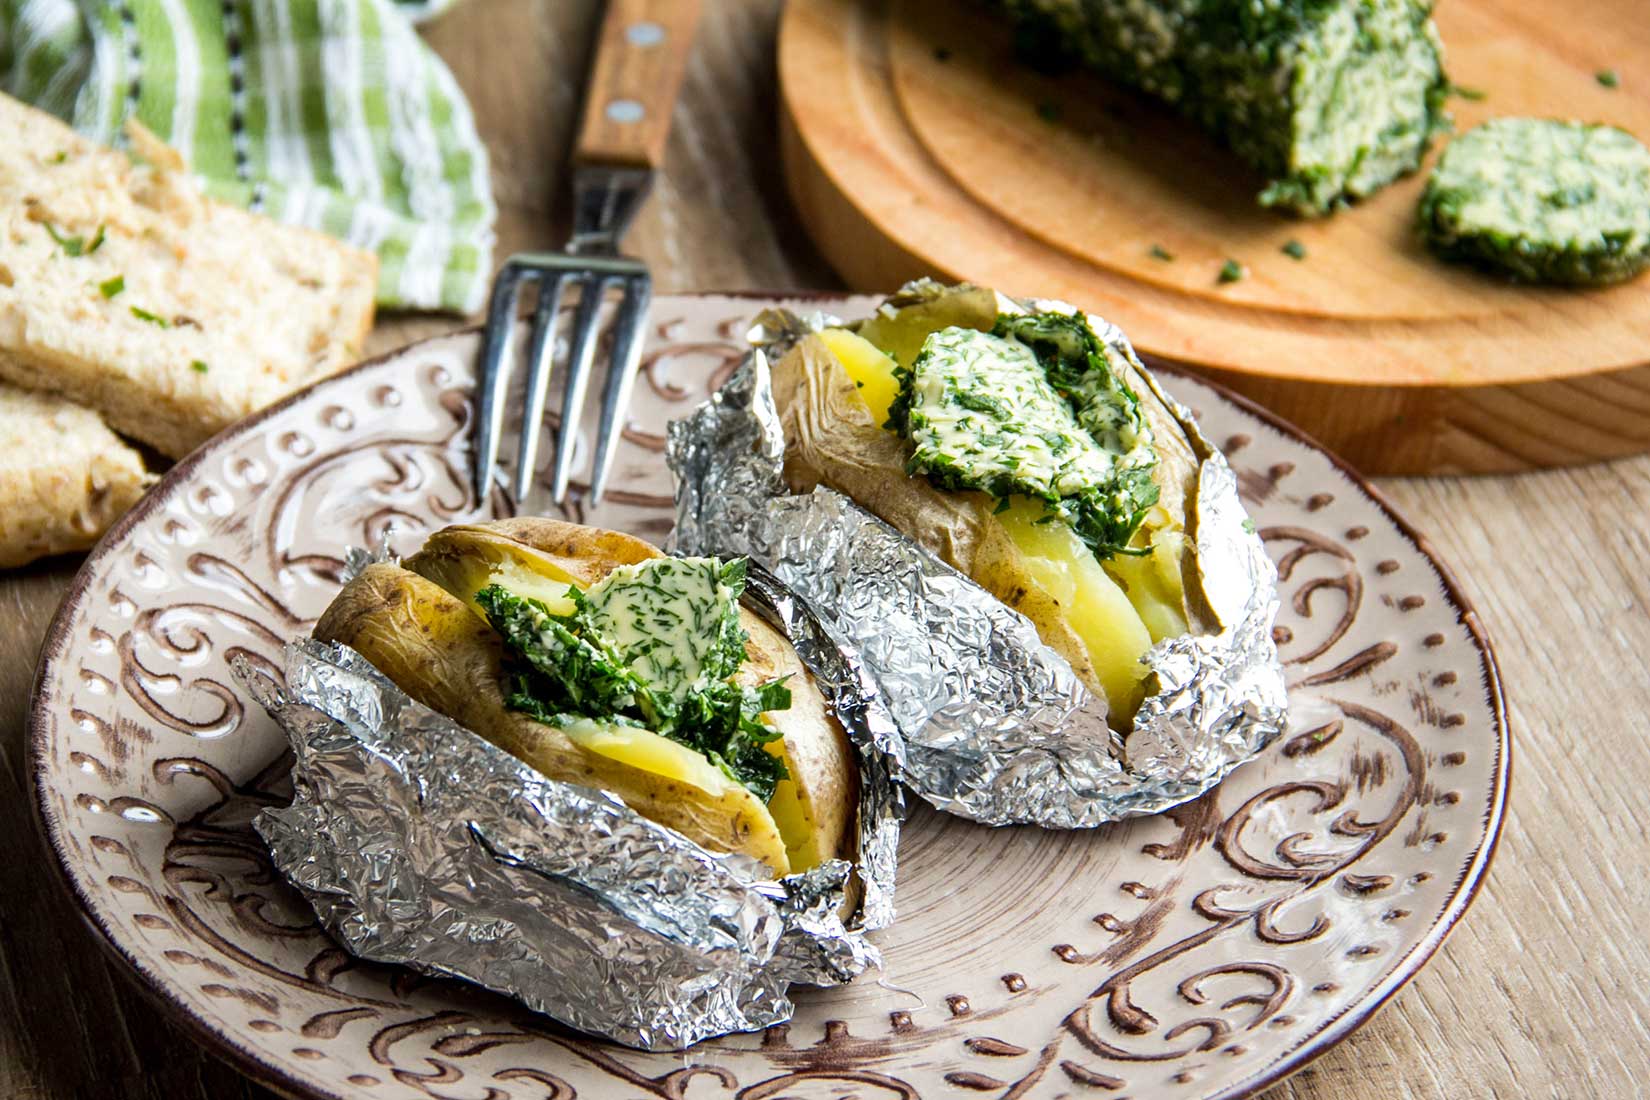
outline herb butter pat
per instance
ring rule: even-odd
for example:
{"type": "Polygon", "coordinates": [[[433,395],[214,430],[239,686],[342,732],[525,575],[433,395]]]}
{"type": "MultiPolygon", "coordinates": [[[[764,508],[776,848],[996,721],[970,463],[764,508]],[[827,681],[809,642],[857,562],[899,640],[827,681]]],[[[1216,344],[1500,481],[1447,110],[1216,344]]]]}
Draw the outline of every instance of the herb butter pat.
{"type": "Polygon", "coordinates": [[[1019,494],[1045,503],[1045,521],[1061,521],[1073,528],[1096,555],[1103,558],[1125,550],[1158,493],[1150,474],[1158,459],[1136,396],[1119,378],[1081,315],[1045,314],[1000,317],[992,333],[954,326],[930,334],[909,370],[900,369],[901,392],[892,409],[891,424],[914,444],[907,471],[924,474],[940,488],[979,490],[1002,499],[1019,494]]]}
{"type": "Polygon", "coordinates": [[[1605,284],[1628,279],[1650,264],[1650,150],[1624,131],[1608,126],[1525,118],[1500,118],[1477,127],[1455,140],[1445,151],[1427,183],[1420,204],[1420,227],[1437,254],[1496,270],[1525,281],[1581,285],[1605,284]]]}
{"type": "Polygon", "coordinates": [[[761,715],[790,707],[790,692],[782,680],[747,688],[732,681],[745,661],[746,635],[740,623],[738,600],[744,589],[745,561],[723,563],[711,558],[657,559],[617,568],[587,591],[569,590],[573,611],[561,615],[539,600],[521,597],[496,584],[480,590],[475,597],[514,659],[506,689],[507,705],[547,724],[565,728],[594,721],[644,728],[699,752],[725,774],[766,801],[787,773],[782,759],[764,747],[781,736],[761,715]]]}

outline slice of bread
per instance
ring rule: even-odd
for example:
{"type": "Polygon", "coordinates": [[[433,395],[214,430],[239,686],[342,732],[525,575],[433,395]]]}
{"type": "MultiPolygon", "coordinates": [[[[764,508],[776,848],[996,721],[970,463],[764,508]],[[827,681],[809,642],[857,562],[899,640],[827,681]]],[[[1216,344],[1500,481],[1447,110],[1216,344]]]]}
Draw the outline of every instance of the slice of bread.
{"type": "Polygon", "coordinates": [[[376,257],[306,229],[288,226],[205,197],[176,154],[140,127],[130,131],[139,162],[83,139],[55,118],[0,94],[0,378],[28,389],[59,393],[100,412],[111,427],[178,458],[232,422],[319,377],[335,372],[358,358],[373,317],[376,257]]]}
{"type": "Polygon", "coordinates": [[[90,547],[101,534],[141,496],[151,479],[138,453],[116,436],[94,412],[58,397],[23,391],[0,382],[0,569],[21,565],[41,557],[90,547]]]}

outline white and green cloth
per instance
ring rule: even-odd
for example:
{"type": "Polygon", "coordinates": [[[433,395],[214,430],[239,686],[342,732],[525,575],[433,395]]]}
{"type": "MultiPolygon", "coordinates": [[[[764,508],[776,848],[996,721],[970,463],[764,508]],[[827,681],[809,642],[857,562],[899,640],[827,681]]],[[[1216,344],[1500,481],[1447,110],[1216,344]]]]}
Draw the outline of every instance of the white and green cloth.
{"type": "Polygon", "coordinates": [[[125,119],[133,117],[180,151],[211,194],[283,220],[315,228],[377,253],[380,259],[379,302],[386,306],[472,312],[480,308],[491,274],[495,216],[486,157],[466,100],[446,67],[420,39],[410,20],[434,14],[449,0],[0,0],[0,90],[58,115],[94,140],[120,146],[125,119]]]}

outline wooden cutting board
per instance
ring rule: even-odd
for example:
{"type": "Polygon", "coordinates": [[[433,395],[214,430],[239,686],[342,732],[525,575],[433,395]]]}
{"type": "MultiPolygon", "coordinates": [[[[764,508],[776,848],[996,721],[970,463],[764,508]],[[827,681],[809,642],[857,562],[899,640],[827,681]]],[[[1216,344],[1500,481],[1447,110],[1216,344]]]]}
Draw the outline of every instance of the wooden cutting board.
{"type": "MultiPolygon", "coordinates": [[[[1296,422],[1371,473],[1494,472],[1566,464],[1650,450],[1650,276],[1604,291],[1519,287],[1432,258],[1416,238],[1413,218],[1425,173],[1401,181],[1359,206],[1310,222],[1270,212],[1254,204],[1264,180],[1192,126],[1144,98],[1085,73],[1045,78],[1017,64],[1004,25],[963,0],[790,0],[779,41],[783,156],[792,195],[824,255],[856,289],[885,290],[920,274],[970,280],[1015,293],[1064,298],[1122,325],[1144,355],[1204,372],[1296,422]],[[1228,257],[1247,266],[1247,278],[1222,285],[1216,275],[1228,257]],[[1281,251],[1293,239],[1308,251],[1299,261],[1281,251]],[[1172,262],[1152,257],[1153,245],[1172,253],[1172,262]]],[[[1437,16],[1452,79],[1486,96],[1452,101],[1459,130],[1498,115],[1543,115],[1611,122],[1650,140],[1650,9],[1640,0],[1445,0],[1437,16]],[[1614,68],[1621,86],[1611,91],[1595,77],[1614,68]]]]}

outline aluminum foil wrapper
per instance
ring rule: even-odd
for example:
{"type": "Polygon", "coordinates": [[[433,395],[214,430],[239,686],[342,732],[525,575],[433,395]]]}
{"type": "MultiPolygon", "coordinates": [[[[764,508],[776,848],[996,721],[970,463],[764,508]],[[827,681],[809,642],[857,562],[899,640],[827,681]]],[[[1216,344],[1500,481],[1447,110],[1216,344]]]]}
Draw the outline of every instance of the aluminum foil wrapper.
{"type": "MultiPolygon", "coordinates": [[[[477,982],[580,1030],[649,1050],[676,1050],[715,1035],[763,1028],[791,1017],[790,984],[840,985],[881,961],[865,933],[890,923],[901,794],[888,776],[899,737],[868,676],[769,578],[762,578],[752,602],[798,639],[799,652],[865,757],[858,864],[837,860],[775,882],[749,857],[713,853],[631,811],[610,793],[551,779],[409,697],[348,647],[304,639],[286,647],[283,685],[241,661],[236,676],[287,732],[295,756],[293,805],[265,811],[254,822],[282,873],[308,898],[324,925],[356,956],[477,982]],[[862,898],[845,922],[845,897],[862,898]]],[[[356,570],[369,556],[353,555],[356,570]]]]}
{"type": "MultiPolygon", "coordinates": [[[[850,499],[826,487],[792,495],[782,477],[785,442],[772,393],[768,361],[835,319],[768,310],[750,331],[754,350],[722,389],[687,418],[671,424],[667,457],[678,480],[675,549],[688,554],[746,555],[772,572],[815,611],[834,638],[856,653],[887,701],[905,745],[899,765],[904,783],[941,810],[983,822],[1077,828],[1164,810],[1200,795],[1277,736],[1285,722],[1286,690],[1271,631],[1277,610],[1276,572],[1240,501],[1236,479],[1223,455],[1204,438],[1189,410],[1165,395],[1118,328],[1089,317],[1102,342],[1134,364],[1179,420],[1201,463],[1192,521],[1204,594],[1221,627],[1219,634],[1166,639],[1147,654],[1158,688],[1143,703],[1126,743],[1106,722],[1106,700],[1088,690],[1064,659],[1043,644],[1031,622],[850,499]]],[[[1001,312],[1074,310],[1061,302],[1001,300],[1001,312]]],[[[943,289],[925,280],[900,292],[908,302],[943,289]]]]}

